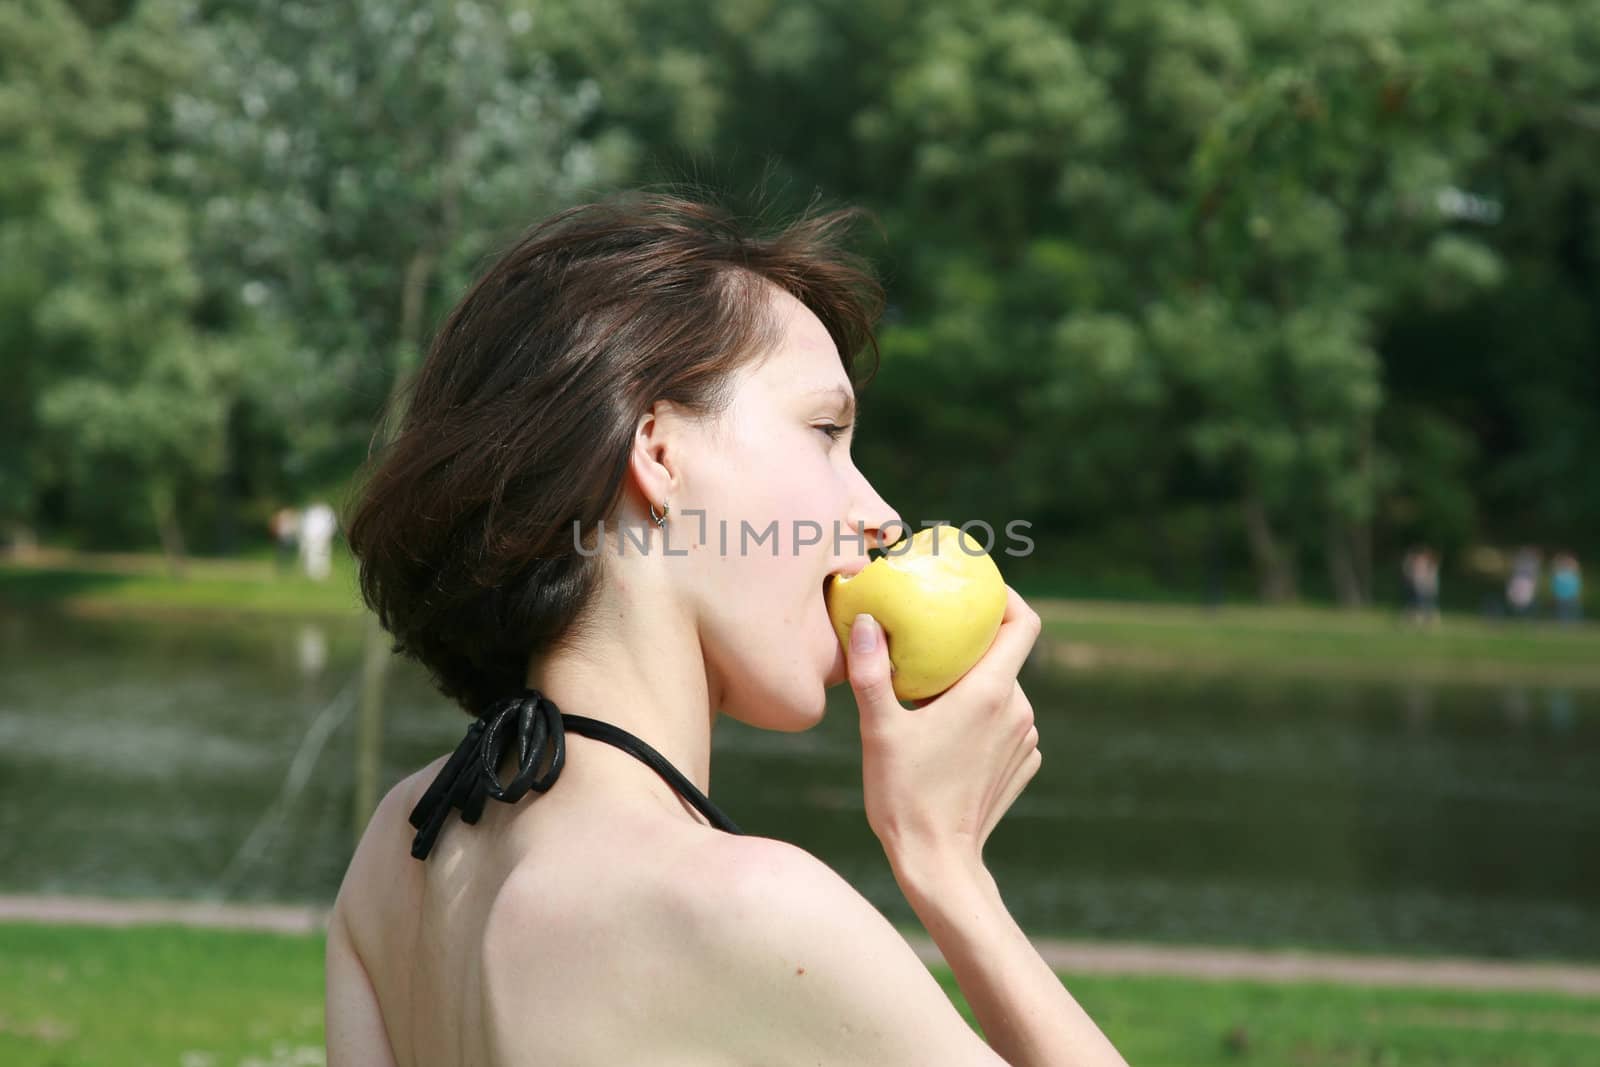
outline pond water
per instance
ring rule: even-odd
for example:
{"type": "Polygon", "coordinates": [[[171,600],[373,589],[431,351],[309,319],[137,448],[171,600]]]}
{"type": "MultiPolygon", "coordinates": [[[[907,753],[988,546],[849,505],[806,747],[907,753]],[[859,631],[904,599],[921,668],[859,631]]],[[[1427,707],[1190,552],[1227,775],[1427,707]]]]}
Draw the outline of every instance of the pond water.
{"type": "MultiPolygon", "coordinates": [[[[1600,960],[1600,692],[1526,686],[1454,686],[1028,668],[1022,677],[1038,716],[1045,766],[989,842],[988,858],[1011,909],[1030,934],[1600,960]]],[[[337,888],[352,845],[355,682],[361,625],[273,619],[230,623],[93,621],[36,612],[0,614],[0,891],[328,902],[337,888]]],[[[821,856],[899,923],[913,921],[863,817],[853,698],[841,686],[821,727],[800,735],[765,733],[725,720],[715,733],[714,798],[746,831],[789,840],[821,856]]],[[[430,690],[421,671],[403,663],[391,676],[383,752],[384,787],[457,744],[469,720],[430,690]]]]}

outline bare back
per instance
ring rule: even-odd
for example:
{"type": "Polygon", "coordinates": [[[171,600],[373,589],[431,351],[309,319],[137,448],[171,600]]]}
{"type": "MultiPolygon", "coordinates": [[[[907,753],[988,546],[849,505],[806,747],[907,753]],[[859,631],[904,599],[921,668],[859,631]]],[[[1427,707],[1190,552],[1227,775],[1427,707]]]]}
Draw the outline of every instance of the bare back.
{"type": "Polygon", "coordinates": [[[726,833],[699,822],[670,790],[627,794],[570,772],[585,753],[569,749],[568,769],[555,789],[513,805],[490,803],[476,826],[453,817],[424,863],[411,858],[409,812],[443,764],[440,760],[402,782],[385,798],[357,849],[329,925],[327,994],[329,1067],[421,1067],[647,1063],[664,1067],[805,1064],[937,1067],[1001,1063],[959,1015],[931,975],[884,916],[825,864],[802,850],[774,839],[726,833]]]}
{"type": "MultiPolygon", "coordinates": [[[[738,839],[663,811],[629,810],[563,785],[513,806],[490,802],[477,825],[466,825],[454,812],[426,862],[411,858],[409,811],[442,765],[442,759],[401,782],[384,800],[362,839],[336,904],[335,917],[370,983],[395,1065],[662,1062],[657,1016],[675,1011],[673,930],[683,931],[682,890],[689,872],[703,872],[716,853],[738,839]],[[524,1043],[529,1034],[547,1035],[536,1047],[524,1043]],[[537,966],[527,967],[529,946],[536,946],[537,966]]],[[[350,1062],[372,1062],[370,1050],[350,1062]]]]}

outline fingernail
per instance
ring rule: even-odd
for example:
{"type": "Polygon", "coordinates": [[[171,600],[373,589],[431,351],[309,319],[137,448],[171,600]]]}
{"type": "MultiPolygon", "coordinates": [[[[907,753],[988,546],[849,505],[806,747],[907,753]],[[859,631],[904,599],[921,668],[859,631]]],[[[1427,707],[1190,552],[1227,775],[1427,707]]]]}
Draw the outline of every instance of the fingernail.
{"type": "Polygon", "coordinates": [[[863,613],[857,615],[852,625],[851,636],[851,651],[856,652],[870,652],[877,646],[877,627],[876,620],[869,614],[863,613]]]}

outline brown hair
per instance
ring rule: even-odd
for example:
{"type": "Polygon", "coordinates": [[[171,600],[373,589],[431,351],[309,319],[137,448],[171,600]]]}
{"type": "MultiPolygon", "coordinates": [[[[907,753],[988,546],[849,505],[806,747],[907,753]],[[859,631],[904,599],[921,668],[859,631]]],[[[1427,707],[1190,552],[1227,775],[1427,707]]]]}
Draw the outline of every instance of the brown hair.
{"type": "Polygon", "coordinates": [[[370,456],[346,531],[365,600],[395,639],[393,649],[424,664],[438,689],[473,715],[522,688],[530,656],[565,641],[600,582],[603,556],[575,550],[574,523],[588,538],[622,493],[636,422],[658,400],[670,400],[694,415],[714,417],[727,407],[731,374],[769,351],[779,338],[769,309],[770,283],[793,295],[823,322],[858,388],[874,377],[879,354],[872,329],[883,308],[883,292],[865,259],[844,250],[840,240],[864,209],[808,210],[774,233],[762,234],[726,207],[670,193],[633,191],[559,212],[532,227],[477,281],[447,317],[414,380],[386,414],[399,424],[390,443],[370,456]],[[858,379],[855,355],[870,346],[871,370],[858,379]]]}

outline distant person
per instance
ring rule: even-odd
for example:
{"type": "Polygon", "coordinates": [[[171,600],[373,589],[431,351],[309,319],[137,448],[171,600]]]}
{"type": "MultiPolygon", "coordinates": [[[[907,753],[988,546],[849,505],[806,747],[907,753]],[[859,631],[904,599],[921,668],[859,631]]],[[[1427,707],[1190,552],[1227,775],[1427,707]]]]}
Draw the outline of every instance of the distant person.
{"type": "Polygon", "coordinates": [[[1439,569],[1439,557],[1430,547],[1422,546],[1408,553],[1403,563],[1403,569],[1408,589],[1408,615],[1413,622],[1419,625],[1429,625],[1438,623],[1439,569]]]}
{"type": "Polygon", "coordinates": [[[1416,577],[1417,563],[1422,549],[1414,545],[1405,554],[1401,563],[1401,570],[1404,586],[1404,614],[1408,620],[1415,620],[1419,610],[1420,602],[1416,577]]]}
{"type": "Polygon", "coordinates": [[[1556,617],[1563,622],[1578,622],[1581,617],[1581,601],[1582,587],[1581,572],[1577,558],[1572,553],[1564,552],[1557,555],[1552,562],[1551,591],[1556,617]]]}
{"type": "Polygon", "coordinates": [[[337,518],[332,508],[322,501],[308,506],[301,519],[300,526],[300,550],[306,574],[314,580],[325,580],[331,572],[331,541],[337,529],[337,518]]]}
{"type": "Polygon", "coordinates": [[[1508,611],[1513,617],[1524,618],[1531,616],[1536,602],[1542,561],[1539,550],[1530,546],[1524,546],[1515,555],[1507,585],[1506,596],[1508,611]]]}
{"type": "Polygon", "coordinates": [[[1423,565],[1420,569],[1419,578],[1419,592],[1424,623],[1437,624],[1440,618],[1439,608],[1440,586],[1440,556],[1431,548],[1424,548],[1423,565]]]}
{"type": "Polygon", "coordinates": [[[301,519],[300,511],[292,507],[285,506],[276,510],[269,520],[269,529],[276,547],[275,562],[278,573],[283,573],[291,568],[298,554],[301,519]]]}

